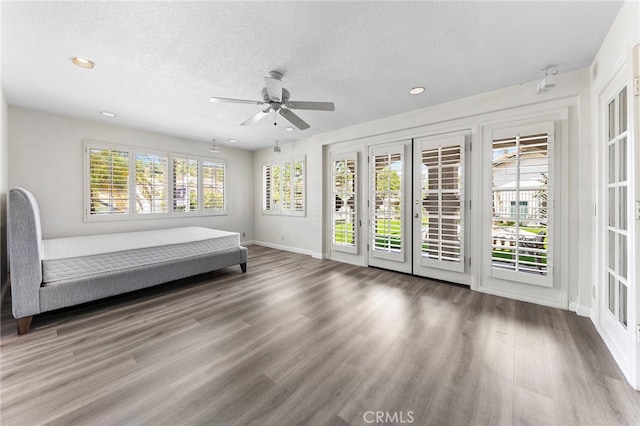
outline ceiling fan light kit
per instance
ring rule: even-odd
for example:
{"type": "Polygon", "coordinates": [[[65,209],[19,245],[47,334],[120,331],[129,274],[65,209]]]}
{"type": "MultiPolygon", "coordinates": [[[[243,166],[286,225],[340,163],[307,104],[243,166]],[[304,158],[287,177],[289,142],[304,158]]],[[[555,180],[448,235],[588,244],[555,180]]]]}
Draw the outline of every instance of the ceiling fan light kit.
{"type": "Polygon", "coordinates": [[[319,111],[334,111],[336,106],[331,102],[290,101],[290,93],[282,85],[283,74],[277,71],[270,71],[265,77],[265,86],[261,91],[262,101],[247,100],[230,98],[213,97],[209,98],[211,102],[239,103],[261,105],[267,105],[267,107],[248,118],[241,125],[246,126],[254,124],[270,114],[272,111],[274,114],[274,125],[277,125],[276,114],[278,114],[284,118],[294,126],[300,130],[305,130],[311,126],[303,120],[290,109],[312,110],[319,111]]]}

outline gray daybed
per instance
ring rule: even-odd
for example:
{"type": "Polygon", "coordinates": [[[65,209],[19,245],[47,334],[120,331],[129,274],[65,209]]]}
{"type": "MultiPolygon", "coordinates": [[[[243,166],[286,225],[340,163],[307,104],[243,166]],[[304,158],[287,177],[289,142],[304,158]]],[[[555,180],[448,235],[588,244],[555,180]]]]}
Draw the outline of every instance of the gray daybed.
{"type": "Polygon", "coordinates": [[[240,246],[239,234],[197,227],[176,228],[163,230],[42,240],[38,203],[30,192],[21,188],[12,188],[9,197],[9,246],[12,304],[13,315],[18,321],[18,334],[28,333],[33,315],[128,292],[238,264],[246,272],[247,248],[240,246]]]}

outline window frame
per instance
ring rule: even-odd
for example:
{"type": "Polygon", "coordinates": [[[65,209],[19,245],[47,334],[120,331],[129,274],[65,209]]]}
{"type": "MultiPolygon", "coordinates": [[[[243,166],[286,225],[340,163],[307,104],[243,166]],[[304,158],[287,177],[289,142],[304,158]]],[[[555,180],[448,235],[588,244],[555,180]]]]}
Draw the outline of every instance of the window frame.
{"type": "Polygon", "coordinates": [[[203,157],[200,163],[200,181],[201,183],[200,188],[202,204],[201,203],[202,211],[202,215],[209,216],[224,215],[228,215],[227,206],[227,190],[226,192],[227,184],[227,161],[219,158],[203,157]],[[205,162],[210,162],[214,164],[221,165],[223,170],[223,180],[222,184],[223,204],[221,209],[209,209],[205,208],[205,195],[204,174],[205,162]]]}
{"type": "Polygon", "coordinates": [[[131,159],[133,155],[133,149],[129,147],[120,145],[103,143],[92,141],[85,141],[84,146],[84,166],[83,171],[84,193],[84,216],[85,222],[91,222],[131,220],[133,216],[131,195],[132,193],[131,183],[133,179],[132,174],[136,173],[131,168],[132,163],[131,159]],[[92,214],[91,211],[92,206],[91,201],[91,152],[93,149],[102,150],[115,150],[127,152],[129,165],[128,188],[128,201],[129,203],[128,212],[124,214],[92,214]]]}
{"type": "Polygon", "coordinates": [[[216,157],[195,156],[190,154],[183,154],[102,142],[91,140],[84,140],[84,165],[83,169],[84,203],[84,222],[98,222],[128,220],[142,220],[164,218],[181,217],[216,216],[228,215],[228,200],[227,196],[228,178],[228,160],[216,157]],[[91,162],[90,153],[92,149],[116,150],[127,152],[129,157],[129,177],[128,182],[129,198],[129,211],[125,214],[91,214],[91,197],[90,193],[91,183],[90,174],[91,162]],[[158,213],[138,213],[136,202],[136,155],[153,155],[167,158],[167,211],[158,213]],[[198,165],[198,178],[197,183],[198,207],[197,211],[183,212],[173,212],[173,197],[174,185],[173,178],[174,158],[182,158],[196,160],[198,165]],[[223,177],[223,201],[225,207],[221,210],[204,208],[204,192],[203,169],[206,161],[223,165],[224,172],[223,177]]]}
{"type": "Polygon", "coordinates": [[[133,148],[133,166],[134,174],[133,179],[134,185],[132,197],[133,196],[134,205],[133,214],[134,218],[156,218],[167,217],[171,208],[170,201],[171,203],[170,190],[170,163],[169,154],[159,151],[133,148]],[[137,159],[138,155],[155,156],[164,158],[166,161],[166,179],[165,188],[166,194],[165,193],[166,211],[164,212],[141,213],[137,212],[137,159]]]}
{"type": "Polygon", "coordinates": [[[293,216],[302,217],[306,217],[306,156],[300,156],[283,159],[274,159],[263,163],[261,167],[262,182],[261,187],[261,210],[262,214],[267,215],[293,216]],[[288,186],[289,188],[289,208],[284,208],[285,183],[283,178],[285,166],[289,165],[290,169],[288,186]],[[278,175],[279,177],[278,188],[274,188],[274,168],[278,167],[278,175]],[[301,199],[299,203],[295,203],[296,190],[299,186],[301,190],[301,199]],[[297,163],[300,163],[302,167],[301,176],[296,176],[295,172],[297,163]],[[267,179],[266,181],[267,170],[269,170],[269,191],[267,191],[267,179]],[[279,202],[274,203],[274,199],[277,194],[279,202]],[[300,209],[293,208],[298,204],[302,205],[300,209]]]}
{"type": "Polygon", "coordinates": [[[360,243],[359,226],[359,205],[358,201],[359,169],[358,153],[354,151],[346,153],[333,153],[331,160],[331,226],[331,244],[332,250],[353,254],[358,254],[358,248],[360,243]],[[354,166],[353,175],[353,228],[353,242],[350,244],[336,243],[335,232],[336,223],[335,210],[336,204],[335,200],[336,194],[336,187],[335,183],[336,179],[335,166],[337,162],[346,162],[351,160],[354,166]]]}
{"type": "MultiPolygon", "coordinates": [[[[201,161],[197,158],[199,157],[181,154],[172,154],[169,155],[170,161],[169,175],[170,185],[170,216],[180,217],[189,216],[202,216],[201,178],[202,176],[201,169],[201,161]],[[174,176],[175,168],[175,160],[180,159],[191,161],[195,161],[198,174],[196,180],[196,194],[197,198],[196,205],[196,210],[182,211],[176,211],[174,206],[175,200],[175,190],[176,188],[174,176]]],[[[190,191],[188,191],[188,192],[190,196],[190,191]]]]}
{"type": "MultiPolygon", "coordinates": [[[[554,279],[553,261],[556,249],[561,237],[556,231],[554,226],[556,219],[554,204],[555,198],[554,194],[556,181],[555,136],[554,121],[543,121],[535,123],[519,125],[515,124],[495,129],[490,132],[491,142],[487,144],[488,156],[490,163],[488,167],[490,183],[493,181],[493,160],[492,155],[493,141],[511,138],[522,135],[523,136],[546,134],[547,140],[547,210],[546,251],[546,270],[545,275],[497,268],[492,265],[492,249],[493,234],[488,240],[490,245],[482,248],[491,250],[488,259],[488,266],[489,276],[497,279],[549,288],[553,287],[554,279]]],[[[494,196],[493,189],[490,184],[488,191],[488,206],[492,210],[494,196]]],[[[488,229],[492,231],[494,214],[490,210],[487,215],[489,219],[488,229]]]]}

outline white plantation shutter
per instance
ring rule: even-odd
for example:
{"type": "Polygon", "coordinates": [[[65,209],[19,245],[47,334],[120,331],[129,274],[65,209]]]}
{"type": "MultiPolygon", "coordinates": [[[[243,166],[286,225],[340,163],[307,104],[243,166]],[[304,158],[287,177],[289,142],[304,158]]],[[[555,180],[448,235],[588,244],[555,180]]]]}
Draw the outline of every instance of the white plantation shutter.
{"type": "Polygon", "coordinates": [[[464,150],[465,136],[460,136],[446,138],[425,140],[421,142],[421,224],[421,265],[435,267],[464,272],[464,150]]]}
{"type": "Polygon", "coordinates": [[[224,161],[218,160],[203,160],[203,181],[203,196],[204,210],[211,212],[222,212],[226,210],[225,197],[225,177],[226,165],[224,161]]]}
{"type": "Polygon", "coordinates": [[[88,218],[102,216],[130,216],[130,163],[131,151],[125,148],[117,148],[92,144],[87,144],[86,148],[88,163],[88,218]]]}
{"type": "Polygon", "coordinates": [[[288,215],[305,215],[305,176],[304,159],[298,159],[296,160],[286,160],[264,164],[262,168],[262,209],[263,213],[288,215]]]}
{"type": "Polygon", "coordinates": [[[164,214],[168,212],[168,198],[169,194],[168,187],[168,158],[166,154],[160,154],[140,153],[136,152],[136,214],[164,214]]]}
{"type": "Polygon", "coordinates": [[[551,198],[553,159],[552,153],[553,131],[553,123],[493,131],[492,146],[492,218],[491,259],[492,273],[494,277],[543,286],[552,286],[550,270],[551,264],[551,251],[553,242],[551,198]]]}
{"type": "Polygon", "coordinates": [[[332,245],[334,250],[352,253],[357,253],[357,182],[357,153],[349,153],[345,154],[334,154],[332,162],[332,193],[331,197],[332,213],[332,245]]]}
{"type": "Polygon", "coordinates": [[[305,213],[305,172],[304,168],[305,164],[303,159],[300,159],[292,161],[291,189],[292,193],[292,204],[290,208],[291,213],[301,215],[305,213]]]}
{"type": "Polygon", "coordinates": [[[173,198],[172,211],[178,213],[197,212],[199,209],[198,189],[199,177],[199,163],[197,159],[189,158],[173,157],[172,165],[173,175],[173,198]]]}
{"type": "Polygon", "coordinates": [[[282,211],[287,212],[292,210],[292,164],[289,160],[281,166],[282,199],[282,211]]]}
{"type": "Polygon", "coordinates": [[[404,201],[404,168],[403,147],[399,145],[372,151],[371,161],[372,165],[371,174],[371,226],[372,230],[371,237],[371,255],[382,259],[402,261],[404,257],[404,240],[405,240],[403,219],[404,215],[403,209],[404,201]]]}
{"type": "Polygon", "coordinates": [[[271,201],[272,195],[272,165],[264,165],[262,169],[263,173],[263,186],[262,209],[264,211],[271,211],[271,207],[272,205],[271,201]]]}
{"type": "Polygon", "coordinates": [[[125,220],[186,214],[193,215],[219,215],[226,214],[226,161],[220,159],[191,157],[180,154],[173,154],[108,144],[84,140],[85,152],[85,221],[124,219],[125,220]]]}

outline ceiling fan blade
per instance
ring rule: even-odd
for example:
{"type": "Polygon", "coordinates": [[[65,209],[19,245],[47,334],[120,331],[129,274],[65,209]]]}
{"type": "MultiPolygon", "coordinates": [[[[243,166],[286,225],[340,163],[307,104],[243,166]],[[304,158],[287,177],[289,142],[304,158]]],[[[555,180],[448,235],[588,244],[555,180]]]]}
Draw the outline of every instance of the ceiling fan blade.
{"type": "Polygon", "coordinates": [[[260,111],[252,116],[248,119],[241,123],[242,126],[246,126],[251,125],[255,123],[265,117],[269,115],[270,111],[271,111],[269,107],[266,110],[260,111]]]}
{"type": "Polygon", "coordinates": [[[252,104],[256,105],[254,104],[260,105],[265,103],[266,102],[262,101],[244,100],[242,99],[224,98],[218,97],[211,97],[209,102],[220,102],[231,103],[252,104]]]}
{"type": "Polygon", "coordinates": [[[282,87],[283,86],[282,79],[282,74],[276,71],[272,71],[267,75],[265,77],[265,82],[268,95],[270,100],[277,102],[282,102],[282,87]]]}
{"type": "Polygon", "coordinates": [[[283,108],[279,110],[280,115],[286,119],[300,130],[305,130],[311,126],[301,119],[301,118],[291,111],[283,108]]]}
{"type": "Polygon", "coordinates": [[[311,102],[293,101],[289,101],[284,104],[289,108],[296,109],[310,110],[327,111],[335,111],[335,106],[333,102],[311,102]]]}

